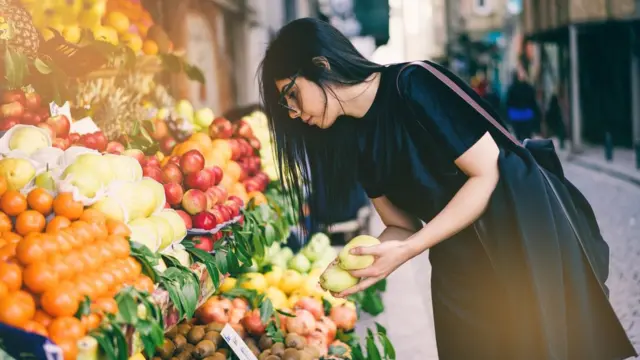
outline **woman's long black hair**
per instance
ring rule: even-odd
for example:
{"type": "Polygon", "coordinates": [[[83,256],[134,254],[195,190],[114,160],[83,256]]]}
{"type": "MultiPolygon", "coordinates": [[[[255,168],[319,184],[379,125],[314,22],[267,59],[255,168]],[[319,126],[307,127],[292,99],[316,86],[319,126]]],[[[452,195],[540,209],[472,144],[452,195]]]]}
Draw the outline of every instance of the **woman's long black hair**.
{"type": "Polygon", "coordinates": [[[326,111],[327,91],[336,96],[327,85],[352,85],[364,82],[374,73],[379,72],[383,67],[364,58],[346,37],[328,23],[312,18],[303,18],[291,22],[283,27],[269,45],[259,71],[261,96],[276,154],[279,177],[293,204],[298,204],[301,216],[305,198],[309,207],[310,222],[306,224],[312,227],[325,223],[327,218],[321,214],[333,210],[337,211],[346,206],[350,193],[356,189],[357,179],[358,147],[355,129],[359,120],[342,116],[328,129],[321,129],[307,125],[299,119],[291,119],[287,110],[279,104],[280,95],[274,81],[289,78],[296,73],[323,88],[326,111]],[[327,60],[329,66],[323,66],[319,59],[327,60]]]}

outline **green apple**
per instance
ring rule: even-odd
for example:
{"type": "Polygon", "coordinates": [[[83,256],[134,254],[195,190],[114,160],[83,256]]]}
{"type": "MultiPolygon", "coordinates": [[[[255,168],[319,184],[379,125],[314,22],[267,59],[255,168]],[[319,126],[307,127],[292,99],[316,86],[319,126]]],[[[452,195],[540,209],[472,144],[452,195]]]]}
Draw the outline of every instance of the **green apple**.
{"type": "Polygon", "coordinates": [[[214,119],[214,115],[213,111],[209,108],[203,108],[195,112],[195,124],[198,125],[203,128],[208,128],[213,121],[214,119]]]}
{"type": "Polygon", "coordinates": [[[187,100],[182,99],[184,100],[179,100],[175,107],[176,112],[182,117],[189,121],[189,122],[193,123],[194,117],[194,109],[191,103],[187,100]]]}
{"type": "Polygon", "coordinates": [[[33,126],[20,126],[11,133],[11,137],[9,140],[9,150],[18,150],[30,155],[36,151],[51,145],[51,140],[44,129],[33,126]]]}
{"type": "Polygon", "coordinates": [[[343,269],[336,265],[330,265],[324,272],[320,278],[320,284],[323,289],[338,293],[343,291],[356,285],[359,281],[359,279],[353,276],[347,271],[343,269]]]}
{"type": "Polygon", "coordinates": [[[282,248],[278,254],[278,255],[283,257],[286,261],[290,260],[294,255],[292,249],[288,248],[290,247],[285,247],[283,248],[282,248]]]}
{"type": "Polygon", "coordinates": [[[305,273],[309,271],[311,267],[311,263],[307,257],[300,253],[298,253],[288,261],[288,267],[297,271],[301,273],[305,273]]]}
{"type": "Polygon", "coordinates": [[[0,174],[4,177],[7,182],[7,190],[19,190],[21,189],[34,179],[37,170],[29,160],[21,158],[5,158],[0,161],[0,174]]]}
{"type": "Polygon", "coordinates": [[[339,264],[342,269],[347,270],[352,270],[363,269],[372,265],[374,261],[374,257],[371,255],[354,255],[350,254],[350,250],[357,247],[366,247],[380,244],[380,241],[374,237],[366,235],[360,235],[352,239],[339,253],[339,264]]]}
{"type": "Polygon", "coordinates": [[[311,238],[309,242],[309,244],[311,244],[319,250],[321,250],[330,246],[331,245],[331,241],[328,235],[324,234],[326,233],[318,232],[320,233],[315,233],[311,238]]]}

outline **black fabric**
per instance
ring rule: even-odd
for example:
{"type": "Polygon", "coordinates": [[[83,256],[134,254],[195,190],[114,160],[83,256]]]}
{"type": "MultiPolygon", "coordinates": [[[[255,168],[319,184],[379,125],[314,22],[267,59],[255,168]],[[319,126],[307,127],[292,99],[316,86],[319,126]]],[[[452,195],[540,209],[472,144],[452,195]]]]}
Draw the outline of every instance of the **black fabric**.
{"type": "MultiPolygon", "coordinates": [[[[491,133],[501,149],[499,164],[501,176],[485,214],[473,225],[430,249],[432,268],[432,293],[439,359],[621,359],[636,354],[607,299],[602,287],[608,271],[608,248],[602,237],[588,202],[563,176],[560,164],[551,157],[540,159],[551,170],[547,174],[564,203],[559,202],[529,151],[512,143],[447,86],[425,69],[413,65],[400,74],[398,90],[395,80],[403,64],[389,66],[384,72],[374,104],[362,120],[358,140],[360,148],[359,178],[370,197],[385,195],[395,205],[427,222],[442,210],[467,179],[453,161],[487,132],[491,133]],[[584,252],[563,211],[562,204],[572,213],[582,238],[586,238],[584,252]]],[[[497,119],[497,114],[471,89],[445,69],[438,67],[497,119]]],[[[544,155],[544,148],[536,153],[544,155]]]]}

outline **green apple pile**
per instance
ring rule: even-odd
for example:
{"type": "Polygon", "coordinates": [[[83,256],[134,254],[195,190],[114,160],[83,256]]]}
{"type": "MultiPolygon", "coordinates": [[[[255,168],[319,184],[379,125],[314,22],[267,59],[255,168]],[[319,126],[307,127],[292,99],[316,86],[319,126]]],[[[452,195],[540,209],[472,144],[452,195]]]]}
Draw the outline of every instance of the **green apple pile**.
{"type": "Polygon", "coordinates": [[[341,292],[357,284],[360,279],[353,276],[348,272],[351,270],[357,270],[366,268],[372,265],[375,259],[372,255],[354,255],[350,254],[350,250],[357,247],[365,247],[380,244],[380,241],[374,237],[366,235],[361,235],[352,239],[340,252],[336,262],[330,265],[320,278],[320,284],[323,289],[337,293],[341,292]]]}
{"type": "Polygon", "coordinates": [[[194,108],[190,101],[184,99],[178,101],[175,105],[174,111],[178,114],[177,115],[186,120],[192,125],[194,132],[206,132],[214,119],[214,115],[213,111],[209,108],[204,108],[196,110],[194,108]]]}

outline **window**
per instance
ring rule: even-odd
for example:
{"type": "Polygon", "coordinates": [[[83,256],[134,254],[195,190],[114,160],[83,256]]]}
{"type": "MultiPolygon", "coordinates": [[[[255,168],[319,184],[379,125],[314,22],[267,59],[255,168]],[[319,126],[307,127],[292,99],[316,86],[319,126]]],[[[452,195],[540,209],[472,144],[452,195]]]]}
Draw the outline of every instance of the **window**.
{"type": "Polygon", "coordinates": [[[491,0],[473,0],[473,2],[474,12],[479,15],[488,15],[492,12],[491,5],[491,0]]]}

